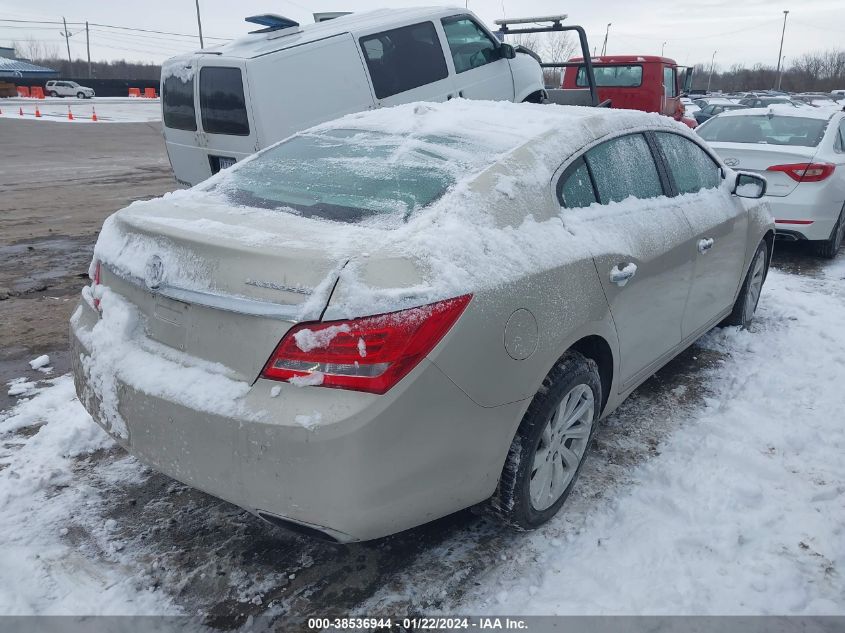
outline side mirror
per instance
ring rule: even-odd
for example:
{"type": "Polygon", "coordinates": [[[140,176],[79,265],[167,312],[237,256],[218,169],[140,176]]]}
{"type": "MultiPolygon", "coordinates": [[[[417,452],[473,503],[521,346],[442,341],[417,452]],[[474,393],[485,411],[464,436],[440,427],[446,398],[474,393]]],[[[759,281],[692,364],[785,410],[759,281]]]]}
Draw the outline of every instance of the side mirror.
{"type": "Polygon", "coordinates": [[[499,54],[501,59],[512,59],[516,57],[516,52],[513,46],[504,42],[499,45],[499,54]]]}
{"type": "Polygon", "coordinates": [[[736,178],[735,184],[732,193],[739,197],[754,199],[762,198],[765,194],[767,189],[767,181],[760,175],[744,172],[738,172],[736,178]]]}

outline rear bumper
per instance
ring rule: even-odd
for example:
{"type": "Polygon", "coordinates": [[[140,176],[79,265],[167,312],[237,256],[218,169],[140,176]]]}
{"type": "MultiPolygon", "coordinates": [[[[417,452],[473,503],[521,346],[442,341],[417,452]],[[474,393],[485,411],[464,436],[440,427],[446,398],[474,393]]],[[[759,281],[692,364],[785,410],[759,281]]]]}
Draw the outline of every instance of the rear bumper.
{"type": "Polygon", "coordinates": [[[159,472],[258,514],[273,515],[317,530],[343,542],[382,537],[446,515],[487,499],[494,491],[511,439],[527,403],[519,402],[492,408],[478,407],[435,366],[426,360],[385,396],[256,380],[242,400],[243,415],[221,415],[202,411],[160,395],[145,394],[125,376],[117,377],[117,389],[105,394],[84,368],[92,353],[83,341],[89,341],[99,316],[84,300],[71,322],[71,349],[75,385],[80,400],[96,421],[133,455],[159,472]],[[116,429],[104,412],[103,397],[114,399],[125,429],[116,429]],[[282,389],[276,397],[271,394],[274,387],[282,389]]]}
{"type": "Polygon", "coordinates": [[[842,210],[843,200],[827,202],[802,195],[799,191],[800,185],[792,194],[782,197],[768,196],[764,197],[771,207],[771,212],[776,221],[776,232],[782,238],[804,240],[825,240],[829,238],[838,217],[842,210]],[[792,222],[783,222],[778,220],[792,220],[792,222]],[[808,224],[803,222],[812,222],[808,224]]]}

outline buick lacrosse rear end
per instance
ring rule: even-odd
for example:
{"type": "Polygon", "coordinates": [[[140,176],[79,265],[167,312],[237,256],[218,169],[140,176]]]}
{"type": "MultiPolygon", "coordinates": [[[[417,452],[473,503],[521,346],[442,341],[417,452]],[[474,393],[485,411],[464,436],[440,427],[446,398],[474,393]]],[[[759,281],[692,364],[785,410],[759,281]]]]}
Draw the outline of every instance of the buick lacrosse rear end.
{"type": "Polygon", "coordinates": [[[132,205],[107,219],[97,243],[88,286],[70,323],[77,394],[96,421],[131,453],[161,472],[290,528],[343,541],[378,538],[480,503],[512,525],[532,529],[554,516],[573,487],[599,418],[613,410],[636,386],[716,323],[749,324],[769,265],[773,226],[765,207],[754,200],[766,191],[762,178],[730,171],[684,127],[657,115],[593,109],[477,102],[411,105],[348,116],[293,136],[192,189],[132,205]]]}

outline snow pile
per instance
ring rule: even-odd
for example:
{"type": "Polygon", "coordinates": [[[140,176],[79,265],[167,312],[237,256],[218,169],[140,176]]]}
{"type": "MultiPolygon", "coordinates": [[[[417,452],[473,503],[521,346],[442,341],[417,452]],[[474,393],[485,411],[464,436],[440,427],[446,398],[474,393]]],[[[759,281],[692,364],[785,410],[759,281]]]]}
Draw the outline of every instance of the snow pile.
{"type": "Polygon", "coordinates": [[[338,326],[331,326],[315,331],[307,328],[297,331],[294,336],[297,347],[304,352],[308,352],[317,349],[321,349],[327,347],[334,339],[338,334],[350,332],[350,328],[348,324],[343,324],[338,326]]]}
{"type": "Polygon", "coordinates": [[[123,615],[178,612],[169,598],[145,586],[124,568],[88,558],[69,536],[70,521],[81,513],[90,513],[102,503],[99,492],[89,486],[80,485],[74,469],[77,459],[98,450],[110,448],[112,442],[76,401],[72,380],[68,375],[51,381],[32,398],[21,402],[12,411],[0,414],[0,438],[3,442],[0,454],[0,612],[4,615],[58,615],[62,614],[123,615]],[[14,434],[21,429],[32,429],[34,433],[14,434]]]}
{"type": "Polygon", "coordinates": [[[723,365],[709,371],[706,407],[658,446],[659,455],[632,472],[633,486],[627,494],[598,507],[579,530],[565,512],[541,531],[527,536],[514,560],[489,573],[459,610],[474,613],[572,614],[845,614],[845,430],[842,419],[845,358],[841,324],[845,314],[845,294],[840,283],[845,269],[841,262],[827,280],[812,280],[772,271],[762,295],[758,320],[750,332],[731,328],[712,331],[700,344],[728,355],[723,365]]]}
{"type": "MultiPolygon", "coordinates": [[[[95,406],[95,399],[99,401],[100,416],[113,434],[126,439],[129,431],[118,409],[118,390],[121,383],[139,392],[166,399],[194,410],[241,418],[260,419],[262,414],[248,410],[243,403],[243,397],[249,392],[250,384],[229,378],[227,369],[221,365],[200,360],[153,341],[144,335],[144,324],[136,308],[108,288],[100,285],[102,316],[90,331],[78,327],[77,332],[90,355],[81,355],[81,365],[86,377],[84,397],[88,408],[95,406]]],[[[72,324],[80,317],[81,307],[71,318],[72,324]]]]}
{"type": "Polygon", "coordinates": [[[45,354],[38,357],[28,362],[32,369],[38,369],[46,367],[50,364],[50,356],[45,354]]]}
{"type": "Polygon", "coordinates": [[[36,387],[36,383],[28,380],[26,377],[20,377],[11,380],[6,384],[9,388],[7,392],[9,396],[24,396],[29,394],[36,387]]]}

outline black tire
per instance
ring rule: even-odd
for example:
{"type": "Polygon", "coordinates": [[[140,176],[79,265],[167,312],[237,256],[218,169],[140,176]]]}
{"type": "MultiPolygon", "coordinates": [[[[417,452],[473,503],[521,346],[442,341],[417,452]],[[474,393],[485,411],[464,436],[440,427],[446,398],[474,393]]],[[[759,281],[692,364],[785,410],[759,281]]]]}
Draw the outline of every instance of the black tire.
{"type": "Polygon", "coordinates": [[[513,440],[496,490],[489,504],[489,511],[506,524],[520,530],[535,529],[550,519],[559,511],[575,484],[595,433],[603,402],[600,376],[596,363],[577,352],[569,351],[555,366],[546,378],[528,408],[513,440]],[[530,487],[535,456],[544,430],[565,396],[583,384],[592,392],[594,407],[589,435],[586,440],[586,447],[571,480],[557,499],[546,509],[536,510],[531,499],[530,487]]]}
{"type": "Polygon", "coordinates": [[[745,329],[749,327],[753,319],[759,299],[759,292],[753,306],[749,311],[747,304],[752,285],[752,281],[755,271],[755,265],[758,259],[762,255],[765,259],[763,266],[763,275],[761,283],[761,289],[767,275],[770,261],[770,257],[768,247],[766,242],[762,241],[759,245],[752,260],[731,313],[720,325],[725,326],[739,326],[745,329]]]}
{"type": "Polygon", "coordinates": [[[78,99],[85,99],[85,94],[82,92],[78,92],[76,96],[77,96],[78,99]]]}
{"type": "Polygon", "coordinates": [[[845,238],[845,206],[844,206],[831,233],[830,237],[826,240],[820,241],[814,244],[816,254],[820,257],[827,259],[831,259],[835,258],[845,238]]]}
{"type": "Polygon", "coordinates": [[[51,97],[58,97],[58,93],[55,91],[51,91],[47,94],[51,97]]]}

